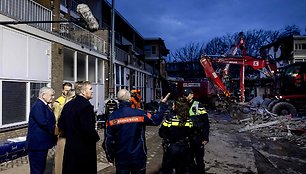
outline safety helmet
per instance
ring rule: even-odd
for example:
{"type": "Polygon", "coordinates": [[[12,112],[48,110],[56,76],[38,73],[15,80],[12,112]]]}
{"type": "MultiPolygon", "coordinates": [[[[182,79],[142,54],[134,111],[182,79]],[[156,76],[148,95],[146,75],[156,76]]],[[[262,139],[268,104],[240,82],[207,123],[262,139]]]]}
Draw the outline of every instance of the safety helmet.
{"type": "Polygon", "coordinates": [[[191,88],[188,88],[184,89],[183,95],[186,97],[190,94],[193,94],[193,92],[191,88]]]}
{"type": "Polygon", "coordinates": [[[131,90],[131,93],[140,93],[140,90],[138,89],[135,89],[131,90]]]}

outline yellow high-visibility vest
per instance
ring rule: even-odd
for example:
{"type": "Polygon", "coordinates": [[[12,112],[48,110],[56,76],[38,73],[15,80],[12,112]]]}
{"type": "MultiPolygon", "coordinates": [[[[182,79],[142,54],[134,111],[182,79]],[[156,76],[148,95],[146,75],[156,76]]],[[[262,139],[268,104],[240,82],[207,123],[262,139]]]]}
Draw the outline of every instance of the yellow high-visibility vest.
{"type": "Polygon", "coordinates": [[[207,113],[205,109],[206,108],[199,108],[199,102],[197,101],[193,101],[192,105],[189,110],[189,116],[192,116],[199,115],[207,113]],[[193,109],[194,108],[196,109],[193,109]]]}
{"type": "Polygon", "coordinates": [[[178,126],[191,127],[189,128],[193,127],[193,124],[191,120],[189,119],[188,118],[184,124],[183,126],[177,116],[176,116],[170,120],[165,120],[162,124],[163,126],[168,127],[174,126],[178,126]]]}

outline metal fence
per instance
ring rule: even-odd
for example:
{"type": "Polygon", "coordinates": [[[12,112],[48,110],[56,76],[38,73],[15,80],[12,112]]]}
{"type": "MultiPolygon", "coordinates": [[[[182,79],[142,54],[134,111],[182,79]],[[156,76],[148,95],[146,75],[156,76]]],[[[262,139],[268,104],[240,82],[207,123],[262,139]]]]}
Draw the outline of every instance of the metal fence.
{"type": "MultiPolygon", "coordinates": [[[[67,23],[69,22],[65,23],[60,23],[60,28],[59,32],[60,36],[61,36],[71,41],[86,47],[90,49],[94,50],[97,52],[106,54],[108,50],[108,43],[98,36],[79,26],[73,23],[67,23]]],[[[66,20],[67,19],[61,18],[62,21],[66,20]]]]}
{"type": "MultiPolygon", "coordinates": [[[[65,23],[60,23],[60,29],[59,33],[52,32],[52,23],[31,23],[30,25],[45,31],[50,32],[54,34],[76,43],[93,50],[99,53],[106,53],[108,48],[107,45],[108,45],[103,39],[98,36],[79,26],[73,23],[65,23]]],[[[4,15],[14,19],[18,21],[52,21],[52,11],[35,2],[31,0],[0,0],[0,13],[4,15]]],[[[65,20],[64,18],[60,20],[65,20]]]]}
{"type": "MultiPolygon", "coordinates": [[[[1,13],[12,18],[16,20],[23,21],[51,21],[52,19],[52,11],[35,2],[31,0],[1,0],[0,3],[0,13],[1,13]]],[[[46,31],[51,31],[52,27],[52,23],[36,23],[34,24],[30,24],[46,31]]]]}

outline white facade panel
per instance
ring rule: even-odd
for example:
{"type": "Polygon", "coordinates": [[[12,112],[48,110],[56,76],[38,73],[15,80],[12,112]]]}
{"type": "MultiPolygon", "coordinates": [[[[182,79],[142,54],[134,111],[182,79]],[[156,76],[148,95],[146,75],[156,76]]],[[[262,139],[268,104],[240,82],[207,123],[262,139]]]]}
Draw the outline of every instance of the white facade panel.
{"type": "Polygon", "coordinates": [[[29,37],[29,61],[28,76],[30,79],[41,80],[51,80],[51,43],[37,38],[31,37],[29,37]]]}
{"type": "Polygon", "coordinates": [[[2,53],[3,51],[2,52],[3,48],[2,50],[3,45],[3,41],[2,43],[3,39],[3,27],[0,26],[0,77],[4,76],[3,75],[3,66],[2,68],[3,62],[3,55],[2,53]]]}
{"type": "Polygon", "coordinates": [[[25,34],[4,28],[3,27],[2,37],[2,41],[1,39],[2,45],[2,53],[1,51],[2,62],[1,66],[2,72],[2,76],[6,78],[26,78],[27,74],[27,58],[28,54],[27,41],[27,37],[25,34]]]}
{"type": "Polygon", "coordinates": [[[93,96],[94,97],[90,100],[89,100],[92,105],[94,106],[94,110],[97,111],[97,85],[96,84],[92,84],[93,96]]]}
{"type": "Polygon", "coordinates": [[[104,104],[105,96],[104,92],[105,86],[103,85],[97,85],[98,101],[98,105],[97,103],[98,107],[97,114],[101,114],[104,112],[104,108],[105,104],[104,106],[105,102],[104,104]]]}

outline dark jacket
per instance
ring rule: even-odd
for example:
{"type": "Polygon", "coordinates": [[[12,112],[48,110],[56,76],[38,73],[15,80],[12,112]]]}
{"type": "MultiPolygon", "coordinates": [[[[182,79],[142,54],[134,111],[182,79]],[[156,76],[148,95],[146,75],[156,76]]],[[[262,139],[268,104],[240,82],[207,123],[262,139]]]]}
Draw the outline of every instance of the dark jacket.
{"type": "Polygon", "coordinates": [[[163,139],[163,144],[164,151],[162,163],[162,172],[166,174],[174,172],[173,171],[174,168],[177,173],[188,173],[192,167],[193,161],[191,158],[190,139],[193,132],[193,125],[192,121],[188,118],[184,123],[176,116],[171,116],[166,119],[162,124],[159,130],[159,134],[163,139]]]}
{"type": "Polygon", "coordinates": [[[113,112],[109,117],[106,124],[105,141],[104,139],[105,147],[104,147],[106,154],[107,158],[110,162],[114,162],[114,158],[117,161],[145,160],[146,160],[147,156],[147,150],[145,142],[145,125],[158,125],[162,122],[163,118],[163,113],[166,109],[166,105],[160,105],[158,110],[156,114],[152,115],[143,110],[131,108],[131,104],[128,102],[120,102],[119,109],[113,112]]]}
{"type": "Polygon", "coordinates": [[[27,148],[30,150],[46,150],[51,148],[55,145],[56,141],[56,136],[54,135],[55,125],[55,117],[52,111],[49,107],[49,106],[39,99],[34,103],[34,104],[31,109],[29,117],[28,129],[27,138],[27,148]]]}
{"type": "Polygon", "coordinates": [[[164,143],[166,140],[166,143],[173,143],[184,140],[189,141],[187,140],[191,137],[193,130],[193,124],[191,120],[189,119],[185,120],[187,121],[183,123],[181,123],[177,116],[170,116],[165,120],[164,120],[159,130],[159,136],[164,139],[164,143]]]}
{"type": "Polygon", "coordinates": [[[193,139],[195,142],[200,143],[203,141],[209,141],[209,128],[210,128],[208,116],[207,112],[203,104],[197,101],[192,101],[190,104],[190,109],[189,113],[190,115],[190,119],[193,121],[195,130],[194,134],[193,139]]]}
{"type": "Polygon", "coordinates": [[[96,141],[99,141],[99,137],[95,129],[95,115],[92,104],[88,100],[81,96],[77,96],[76,98],[65,104],[60,117],[59,122],[59,126],[60,130],[64,132],[64,136],[66,137],[66,143],[64,152],[63,169],[63,174],[67,173],[76,174],[86,173],[90,174],[98,172],[97,171],[96,141]]]}

